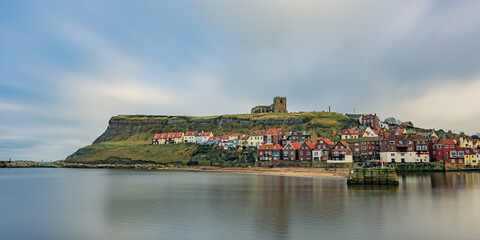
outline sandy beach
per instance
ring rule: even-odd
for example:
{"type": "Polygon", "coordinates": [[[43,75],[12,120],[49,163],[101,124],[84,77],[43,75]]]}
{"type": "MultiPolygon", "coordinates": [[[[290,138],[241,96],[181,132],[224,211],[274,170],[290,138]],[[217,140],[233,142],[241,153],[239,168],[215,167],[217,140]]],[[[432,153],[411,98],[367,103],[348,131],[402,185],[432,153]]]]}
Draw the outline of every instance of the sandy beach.
{"type": "Polygon", "coordinates": [[[251,167],[247,168],[231,167],[224,168],[212,167],[202,167],[198,168],[190,168],[185,170],[201,171],[222,172],[242,173],[257,174],[269,175],[290,176],[315,177],[343,178],[347,177],[348,173],[348,168],[336,168],[338,169],[330,168],[281,168],[273,168],[251,167]]]}

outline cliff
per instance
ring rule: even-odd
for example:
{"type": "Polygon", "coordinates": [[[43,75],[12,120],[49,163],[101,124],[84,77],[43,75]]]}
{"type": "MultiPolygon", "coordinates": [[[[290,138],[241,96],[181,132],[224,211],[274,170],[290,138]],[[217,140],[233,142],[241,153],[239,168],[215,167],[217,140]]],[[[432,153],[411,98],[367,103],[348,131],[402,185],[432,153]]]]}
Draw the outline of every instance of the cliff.
{"type": "Polygon", "coordinates": [[[291,130],[306,131],[313,130],[322,135],[326,135],[344,126],[350,119],[341,114],[328,112],[306,112],[304,113],[283,113],[247,114],[225,115],[201,117],[177,116],[159,116],[137,115],[123,115],[112,117],[106,131],[95,140],[93,144],[110,141],[141,140],[151,140],[154,134],[164,132],[205,131],[212,131],[215,136],[232,133],[248,133],[255,129],[277,128],[281,128],[285,131],[291,130]]]}

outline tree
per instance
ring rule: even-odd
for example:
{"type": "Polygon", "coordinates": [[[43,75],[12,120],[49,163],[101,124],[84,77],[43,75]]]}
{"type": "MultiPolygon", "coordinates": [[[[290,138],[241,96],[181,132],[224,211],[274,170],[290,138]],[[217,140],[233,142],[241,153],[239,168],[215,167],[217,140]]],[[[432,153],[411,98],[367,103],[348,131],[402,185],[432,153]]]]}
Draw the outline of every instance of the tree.
{"type": "Polygon", "coordinates": [[[389,125],[400,125],[401,123],[402,122],[398,119],[393,118],[395,117],[389,117],[387,118],[383,121],[389,125]]]}

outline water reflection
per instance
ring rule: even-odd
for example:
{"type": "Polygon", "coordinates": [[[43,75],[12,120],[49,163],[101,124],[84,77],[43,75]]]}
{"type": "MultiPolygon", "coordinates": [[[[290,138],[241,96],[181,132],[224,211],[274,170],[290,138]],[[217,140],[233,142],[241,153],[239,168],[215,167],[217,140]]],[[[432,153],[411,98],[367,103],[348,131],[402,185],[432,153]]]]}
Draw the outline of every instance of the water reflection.
{"type": "Polygon", "coordinates": [[[475,172],[453,173],[420,173],[399,175],[400,186],[347,186],[344,179],[308,178],[222,173],[158,172],[123,170],[82,170],[78,169],[22,170],[4,171],[0,168],[0,178],[3,183],[0,187],[0,231],[4,239],[210,239],[315,239],[319,238],[348,239],[354,237],[358,239],[433,239],[475,239],[480,233],[476,226],[480,220],[480,174],[475,172]]]}

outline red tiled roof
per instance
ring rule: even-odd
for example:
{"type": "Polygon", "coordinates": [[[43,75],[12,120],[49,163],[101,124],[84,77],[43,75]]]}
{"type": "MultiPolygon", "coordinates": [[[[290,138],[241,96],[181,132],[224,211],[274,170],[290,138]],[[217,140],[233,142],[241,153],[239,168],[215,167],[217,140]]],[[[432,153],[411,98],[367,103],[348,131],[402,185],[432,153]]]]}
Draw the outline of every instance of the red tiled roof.
{"type": "Polygon", "coordinates": [[[229,139],[229,135],[225,135],[220,138],[223,140],[228,140],[229,139]]]}
{"type": "Polygon", "coordinates": [[[344,135],[359,135],[359,131],[358,131],[354,129],[341,129],[341,134],[344,135]]]}
{"type": "Polygon", "coordinates": [[[277,144],[274,145],[270,144],[263,144],[265,145],[261,145],[258,149],[259,150],[281,150],[283,149],[281,145],[277,144]]]}
{"type": "Polygon", "coordinates": [[[162,133],[161,135],[160,133],[159,139],[165,139],[167,135],[167,133],[162,133]]]}
{"type": "Polygon", "coordinates": [[[300,148],[302,144],[297,142],[290,142],[286,145],[290,144],[294,149],[299,149],[300,148]]]}
{"type": "Polygon", "coordinates": [[[311,142],[305,142],[305,144],[309,147],[311,148],[309,149],[315,149],[315,143],[311,142]]]}
{"type": "Polygon", "coordinates": [[[153,138],[154,139],[159,139],[161,134],[155,134],[153,138]]]}
{"type": "Polygon", "coordinates": [[[317,142],[321,140],[322,140],[328,145],[334,145],[334,144],[331,140],[327,138],[319,137],[318,139],[317,137],[317,142]]]}
{"type": "Polygon", "coordinates": [[[211,137],[207,140],[210,141],[220,140],[220,137],[211,137]]]}
{"type": "Polygon", "coordinates": [[[263,136],[265,131],[263,130],[256,130],[250,135],[255,136],[263,136]]]}
{"type": "Polygon", "coordinates": [[[186,131],[185,136],[196,136],[197,134],[197,132],[196,131],[190,131],[192,132],[187,132],[186,131]]]}
{"type": "Polygon", "coordinates": [[[406,121],[408,122],[403,122],[402,121],[401,126],[406,126],[407,125],[412,124],[411,121],[406,121]]]}
{"type": "Polygon", "coordinates": [[[183,132],[179,132],[175,134],[175,138],[180,138],[182,136],[183,132]]]}

